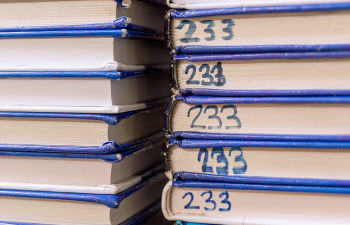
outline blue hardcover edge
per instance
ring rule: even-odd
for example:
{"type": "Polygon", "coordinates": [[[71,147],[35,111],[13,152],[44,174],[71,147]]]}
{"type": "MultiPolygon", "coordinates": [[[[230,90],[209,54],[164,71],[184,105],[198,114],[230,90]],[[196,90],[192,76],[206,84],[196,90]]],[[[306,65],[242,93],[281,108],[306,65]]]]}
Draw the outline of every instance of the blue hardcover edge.
{"type": "Polygon", "coordinates": [[[236,183],[218,182],[194,181],[187,181],[177,180],[172,182],[172,187],[187,188],[194,188],[209,189],[242,190],[248,190],[267,191],[290,192],[312,193],[331,194],[350,194],[350,187],[334,187],[312,186],[303,186],[281,185],[277,185],[255,184],[236,183]]]}
{"type": "Polygon", "coordinates": [[[71,154],[86,154],[93,155],[110,154],[122,152],[134,148],[141,148],[149,145],[163,138],[164,136],[163,131],[150,136],[134,141],[122,144],[113,142],[113,141],[106,142],[99,146],[76,146],[42,145],[36,145],[14,144],[0,144],[0,155],[2,151],[13,152],[25,152],[48,153],[71,154]]]}
{"type": "MultiPolygon", "coordinates": [[[[154,142],[148,142],[141,145],[136,146],[131,149],[113,153],[102,154],[94,153],[88,153],[89,147],[85,149],[87,153],[83,153],[82,151],[78,153],[74,153],[73,150],[77,150],[75,149],[71,150],[70,148],[64,149],[62,151],[58,151],[62,149],[54,149],[57,151],[53,152],[51,148],[50,150],[52,152],[43,152],[47,149],[41,149],[35,152],[33,151],[18,151],[14,149],[9,151],[4,150],[0,150],[0,156],[23,157],[42,157],[61,158],[65,158],[88,159],[100,159],[107,162],[113,162],[117,163],[131,156],[140,152],[148,150],[155,147],[160,146],[164,143],[164,137],[154,142]]],[[[48,147],[46,146],[40,146],[37,148],[44,147],[48,147]]],[[[39,149],[34,149],[37,150],[39,149]]]]}
{"type": "MultiPolygon", "coordinates": [[[[248,138],[244,135],[239,141],[239,134],[237,140],[233,140],[227,139],[223,134],[217,134],[218,138],[213,140],[207,139],[183,139],[182,140],[183,136],[178,136],[177,139],[171,138],[170,141],[171,145],[177,144],[181,148],[203,148],[226,147],[246,147],[281,148],[315,148],[319,149],[323,148],[332,149],[350,149],[350,140],[342,141],[302,141],[300,140],[294,141],[262,140],[257,140],[258,138],[254,137],[250,137],[251,140],[243,140],[248,138]],[[223,139],[219,139],[219,138],[223,136],[223,139]]],[[[285,137],[280,135],[276,135],[276,137],[285,137]]],[[[319,135],[317,139],[320,139],[319,135]]]]}
{"type": "Polygon", "coordinates": [[[175,181],[179,180],[186,181],[211,182],[233,183],[236,184],[245,184],[268,185],[276,185],[299,186],[312,186],[333,187],[350,187],[350,180],[342,180],[320,179],[311,179],[289,178],[267,177],[255,177],[233,176],[215,175],[199,173],[181,172],[177,172],[174,176],[173,180],[175,181]]]}
{"type": "Polygon", "coordinates": [[[161,212],[161,206],[160,202],[156,204],[139,213],[127,220],[120,224],[121,225],[137,225],[142,224],[144,223],[155,215],[159,212],[161,212]]]}
{"type": "Polygon", "coordinates": [[[187,18],[206,17],[211,16],[230,15],[260,13],[293,13],[321,11],[346,10],[350,10],[350,3],[332,3],[328,4],[315,4],[293,5],[267,6],[249,7],[222,8],[216,9],[208,9],[188,10],[184,11],[180,10],[172,10],[171,17],[176,18],[187,18]]]}
{"type": "Polygon", "coordinates": [[[176,225],[216,225],[218,224],[213,224],[199,223],[190,222],[182,221],[176,221],[176,225]]]}
{"type": "Polygon", "coordinates": [[[164,40],[163,35],[156,34],[130,30],[124,29],[115,29],[113,30],[71,30],[49,31],[34,31],[12,32],[0,32],[0,39],[11,38],[40,38],[61,37],[103,37],[126,38],[141,38],[159,40],[164,40]]]}
{"type": "Polygon", "coordinates": [[[0,27],[0,32],[19,32],[40,31],[58,31],[81,30],[106,30],[125,29],[143,32],[150,33],[158,34],[162,34],[162,32],[149,28],[130,23],[128,21],[129,17],[121,17],[119,18],[118,18],[112,22],[102,23],[91,24],[69,25],[63,25],[41,26],[28,26],[4,27],[0,27]]]}
{"type": "Polygon", "coordinates": [[[56,192],[46,192],[34,191],[12,190],[8,190],[0,189],[0,196],[16,197],[29,198],[51,199],[54,200],[63,200],[80,201],[101,204],[105,205],[110,208],[118,208],[122,201],[123,200],[132,194],[144,187],[152,184],[157,182],[161,177],[164,177],[164,174],[162,172],[158,172],[157,174],[146,180],[128,189],[127,190],[116,195],[89,194],[68,193],[56,192]]]}
{"type": "Polygon", "coordinates": [[[119,80],[127,78],[142,76],[150,76],[157,75],[168,76],[169,74],[167,70],[155,69],[150,68],[143,71],[130,71],[126,72],[112,71],[52,71],[54,72],[40,71],[29,72],[25,71],[23,72],[19,72],[5,71],[7,72],[0,71],[0,78],[103,78],[113,80],[119,80]]]}
{"type": "Polygon", "coordinates": [[[113,114],[104,114],[82,113],[60,113],[28,112],[0,112],[0,117],[13,117],[34,118],[49,118],[72,119],[78,119],[97,120],[102,121],[110,125],[117,125],[121,121],[130,117],[143,113],[148,113],[165,109],[167,99],[162,99],[154,101],[148,102],[147,101],[145,109],[134,110],[126,112],[119,113],[113,114]]]}

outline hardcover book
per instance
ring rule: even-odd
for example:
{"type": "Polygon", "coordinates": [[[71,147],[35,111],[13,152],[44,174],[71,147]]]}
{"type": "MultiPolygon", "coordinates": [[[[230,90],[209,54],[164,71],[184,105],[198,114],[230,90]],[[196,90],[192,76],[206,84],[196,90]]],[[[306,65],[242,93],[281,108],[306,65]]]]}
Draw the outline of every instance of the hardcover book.
{"type": "Polygon", "coordinates": [[[350,51],[341,51],[335,52],[329,52],[267,53],[225,54],[183,54],[175,55],[172,65],[172,84],[173,92],[183,95],[230,96],[320,96],[350,95],[350,51]]]}
{"type": "Polygon", "coordinates": [[[48,0],[38,1],[26,1],[17,0],[13,1],[3,2],[0,5],[0,31],[17,31],[22,28],[28,30],[44,30],[39,27],[47,27],[43,29],[69,29],[71,25],[83,29],[89,29],[88,25],[97,25],[98,29],[127,28],[120,26],[119,19],[129,17],[126,25],[128,28],[137,29],[143,26],[159,31],[163,31],[163,20],[167,8],[164,5],[165,1],[161,0],[158,1],[146,0],[91,0],[82,1],[78,0],[64,0],[52,1],[48,0]],[[157,2],[158,4],[153,4],[157,2]]]}
{"type": "Polygon", "coordinates": [[[164,145],[163,151],[162,155],[165,161],[165,168],[167,177],[172,180],[173,174],[184,171],[200,174],[211,174],[237,177],[237,180],[248,178],[256,179],[269,178],[293,178],[336,179],[345,181],[350,180],[350,167],[349,163],[350,157],[350,142],[320,142],[286,141],[222,140],[203,140],[187,139],[179,140],[173,139],[164,145]]]}
{"type": "Polygon", "coordinates": [[[300,51],[349,50],[350,2],[343,3],[315,4],[293,5],[245,7],[214,9],[204,9],[181,11],[171,10],[167,13],[166,30],[167,47],[174,53],[224,53],[245,52],[300,51]],[[329,24],[324,27],[323,24],[329,24]]]}
{"type": "Polygon", "coordinates": [[[161,189],[164,187],[165,181],[163,173],[158,173],[144,181],[131,187],[121,193],[113,195],[70,193],[35,191],[11,190],[0,189],[0,205],[1,209],[0,220],[27,223],[52,224],[120,224],[136,214],[155,204],[160,201],[161,189]],[[148,194],[152,191],[152,195],[148,194]]]}
{"type": "Polygon", "coordinates": [[[169,73],[169,69],[162,65],[151,67],[122,65],[118,64],[119,71],[115,71],[111,68],[106,71],[60,71],[46,72],[42,71],[30,72],[6,72],[0,71],[0,106],[56,106],[89,107],[112,107],[116,105],[128,105],[151,101],[161,98],[169,97],[170,93],[168,86],[170,78],[169,73]],[[131,71],[122,71],[124,70],[133,70],[131,71]]]}
{"type": "MultiPolygon", "coordinates": [[[[149,146],[140,146],[132,149],[117,153],[104,154],[88,153],[72,153],[63,150],[53,153],[9,151],[0,151],[0,189],[40,191],[61,192],[71,192],[97,194],[116,194],[138,183],[147,178],[153,173],[162,170],[162,166],[158,166],[161,160],[160,155],[161,144],[165,141],[161,139],[156,142],[147,144],[149,146]]],[[[41,146],[44,148],[48,146],[41,146]]]]}
{"type": "Polygon", "coordinates": [[[0,106],[0,144],[2,144],[2,149],[7,149],[18,150],[17,145],[31,145],[22,149],[26,151],[34,148],[43,152],[57,151],[56,149],[67,147],[71,150],[71,153],[82,153],[88,149],[93,149],[97,153],[109,153],[132,148],[144,143],[149,142],[151,136],[156,135],[162,130],[163,124],[162,116],[165,108],[167,99],[157,101],[132,105],[105,107],[73,107],[25,106],[0,106]],[[43,149],[35,145],[48,145],[52,148],[43,149]]]}
{"type": "Polygon", "coordinates": [[[267,140],[271,141],[275,140],[279,141],[283,140],[298,141],[350,141],[350,108],[349,106],[350,100],[349,96],[344,96],[334,97],[329,96],[315,97],[221,97],[199,96],[176,96],[170,101],[166,114],[165,128],[168,137],[173,138],[207,139],[218,140],[267,140]]]}
{"type": "Polygon", "coordinates": [[[332,186],[302,185],[278,185],[265,183],[263,184],[251,184],[231,182],[224,179],[219,182],[211,182],[216,175],[206,175],[208,179],[187,180],[180,178],[169,181],[163,191],[162,202],[162,207],[165,217],[170,220],[181,220],[192,222],[210,224],[254,225],[263,224],[295,224],[300,225],[323,224],[332,224],[343,225],[348,224],[350,220],[347,209],[350,207],[350,190],[349,186],[332,186]]]}

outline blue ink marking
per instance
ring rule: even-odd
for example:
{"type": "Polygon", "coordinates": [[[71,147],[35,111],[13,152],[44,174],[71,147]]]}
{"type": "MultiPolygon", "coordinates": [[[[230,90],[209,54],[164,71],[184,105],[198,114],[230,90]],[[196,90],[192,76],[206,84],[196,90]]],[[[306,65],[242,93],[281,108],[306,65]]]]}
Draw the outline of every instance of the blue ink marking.
{"type": "Polygon", "coordinates": [[[218,116],[217,115],[218,111],[218,107],[214,105],[210,105],[206,107],[204,111],[204,115],[208,109],[214,109],[215,111],[216,112],[212,115],[210,115],[209,114],[208,119],[216,119],[218,121],[219,125],[217,126],[208,126],[208,129],[221,129],[222,125],[222,121],[220,117],[218,116]]]}
{"type": "Polygon", "coordinates": [[[241,148],[237,147],[232,147],[229,151],[229,156],[231,156],[231,152],[234,151],[239,151],[240,153],[241,154],[235,157],[235,162],[242,162],[243,164],[243,166],[234,166],[233,169],[233,173],[236,174],[245,174],[245,173],[247,170],[247,163],[244,157],[243,156],[243,152],[241,148]]]}
{"type": "Polygon", "coordinates": [[[226,209],[222,208],[219,208],[219,211],[224,212],[230,211],[231,209],[231,203],[232,202],[228,201],[229,197],[229,195],[227,191],[220,193],[219,197],[221,198],[225,195],[226,196],[224,200],[221,201],[221,203],[229,205],[228,206],[226,209]]]}
{"type": "Polygon", "coordinates": [[[215,147],[217,148],[213,148],[211,155],[212,160],[213,159],[215,154],[218,154],[217,158],[216,156],[217,163],[223,163],[226,165],[221,167],[217,166],[216,169],[217,174],[222,175],[228,175],[228,168],[229,166],[228,161],[224,153],[224,149],[220,147],[215,147]]]}
{"type": "Polygon", "coordinates": [[[200,40],[200,38],[196,37],[192,37],[193,34],[196,30],[196,24],[192,21],[186,20],[182,20],[180,23],[175,29],[179,29],[181,30],[185,25],[189,25],[189,27],[185,34],[185,38],[181,38],[180,41],[183,43],[199,42],[200,40]]]}
{"type": "Polygon", "coordinates": [[[187,85],[192,84],[199,85],[200,83],[201,82],[197,80],[193,80],[194,77],[196,72],[196,67],[192,64],[191,64],[187,66],[185,72],[185,74],[188,74],[189,70],[192,69],[192,73],[190,77],[186,82],[186,84],[189,84],[187,85]]]}
{"type": "Polygon", "coordinates": [[[202,76],[202,78],[208,78],[209,80],[210,81],[206,81],[202,80],[201,82],[201,85],[206,86],[211,86],[213,83],[213,76],[209,74],[210,68],[211,67],[207,64],[202,64],[199,69],[199,72],[203,72],[202,71],[205,67],[206,71],[202,76]]]}
{"type": "Polygon", "coordinates": [[[236,116],[237,112],[237,107],[233,105],[226,105],[222,107],[221,112],[221,113],[226,109],[230,109],[230,108],[234,110],[234,111],[233,115],[227,117],[228,121],[230,119],[232,119],[236,121],[238,125],[236,126],[226,126],[225,129],[238,129],[236,128],[240,129],[241,127],[241,123],[240,119],[236,116]]]}
{"type": "Polygon", "coordinates": [[[227,27],[222,29],[222,31],[229,34],[228,36],[224,37],[221,38],[224,40],[230,40],[234,38],[232,37],[234,37],[232,28],[235,24],[233,20],[231,19],[224,19],[220,21],[224,24],[228,24],[227,27]]]}
{"type": "Polygon", "coordinates": [[[207,126],[198,125],[194,125],[194,124],[202,112],[203,106],[201,105],[197,105],[195,106],[190,108],[188,112],[188,117],[190,117],[190,112],[194,109],[200,108],[198,109],[200,109],[198,114],[196,116],[192,122],[191,126],[189,127],[194,128],[205,129],[206,127],[207,126]]]}
{"type": "Polygon", "coordinates": [[[201,161],[201,157],[203,153],[205,154],[202,167],[202,172],[207,173],[213,173],[213,167],[211,166],[207,166],[208,160],[208,150],[205,148],[201,148],[198,154],[198,158],[196,159],[200,162],[201,161]]]}
{"type": "Polygon", "coordinates": [[[207,28],[205,29],[204,30],[205,33],[208,33],[212,35],[209,37],[207,37],[203,38],[207,41],[210,41],[215,40],[215,36],[216,38],[214,30],[211,28],[215,26],[215,24],[213,20],[204,20],[199,22],[203,24],[208,24],[207,28]]]}
{"type": "Polygon", "coordinates": [[[205,194],[209,194],[209,198],[204,202],[213,204],[213,208],[209,208],[205,207],[203,208],[207,211],[214,211],[216,208],[216,203],[213,199],[212,201],[212,191],[208,190],[210,191],[203,192],[201,195],[202,198],[205,194]]]}

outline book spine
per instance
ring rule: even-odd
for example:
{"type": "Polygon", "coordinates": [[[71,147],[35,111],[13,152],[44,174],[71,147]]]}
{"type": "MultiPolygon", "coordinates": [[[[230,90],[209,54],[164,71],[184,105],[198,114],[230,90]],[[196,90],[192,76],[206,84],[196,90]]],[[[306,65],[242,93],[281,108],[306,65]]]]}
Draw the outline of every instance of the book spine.
{"type": "Polygon", "coordinates": [[[169,102],[165,112],[165,117],[164,126],[165,134],[167,138],[170,138],[171,134],[171,119],[172,113],[176,104],[177,101],[176,96],[173,96],[171,100],[169,102]]]}
{"type": "Polygon", "coordinates": [[[171,38],[171,14],[173,10],[172,8],[171,10],[167,11],[167,12],[164,19],[164,33],[165,43],[167,47],[167,49],[171,52],[173,48],[173,46],[171,38]]]}
{"type": "Polygon", "coordinates": [[[164,144],[162,150],[162,154],[161,154],[163,162],[165,174],[169,180],[172,180],[173,178],[173,172],[171,171],[170,160],[170,155],[169,157],[170,149],[171,145],[170,140],[167,140],[164,144]]]}

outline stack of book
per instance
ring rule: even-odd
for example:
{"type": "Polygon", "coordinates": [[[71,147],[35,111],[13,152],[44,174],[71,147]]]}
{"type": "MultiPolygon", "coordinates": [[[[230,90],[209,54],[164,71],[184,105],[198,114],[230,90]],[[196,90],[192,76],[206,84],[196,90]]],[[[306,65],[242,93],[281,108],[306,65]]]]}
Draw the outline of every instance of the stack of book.
{"type": "Polygon", "coordinates": [[[350,1],[335,0],[275,1],[249,1],[172,0],[168,5],[182,10],[171,9],[166,16],[166,40],[168,48],[174,55],[172,66],[172,89],[175,94],[168,106],[166,114],[166,134],[168,138],[162,154],[166,163],[166,174],[170,180],[163,191],[162,208],[165,217],[170,220],[177,220],[177,224],[284,225],[331,225],[350,224],[350,24],[350,1]]]}
{"type": "Polygon", "coordinates": [[[166,222],[160,210],[161,191],[166,182],[161,163],[161,147],[164,142],[163,115],[170,93],[168,86],[170,79],[168,66],[170,57],[164,44],[163,31],[163,21],[167,8],[163,1],[145,1],[81,0],[32,0],[0,1],[0,220],[2,224],[138,224],[147,222],[151,224],[166,222]]]}

